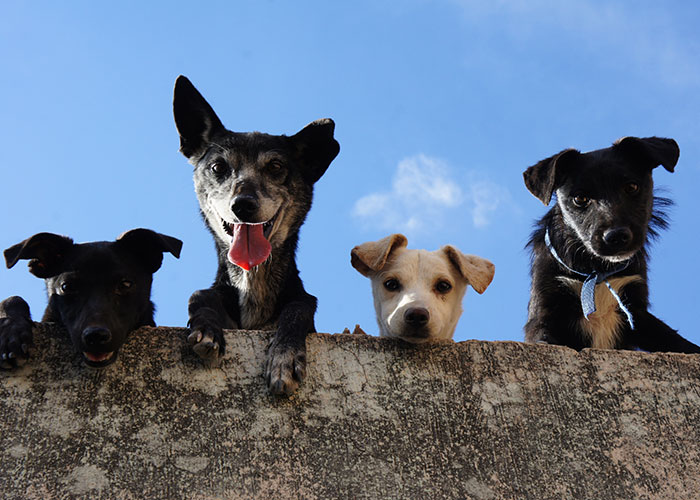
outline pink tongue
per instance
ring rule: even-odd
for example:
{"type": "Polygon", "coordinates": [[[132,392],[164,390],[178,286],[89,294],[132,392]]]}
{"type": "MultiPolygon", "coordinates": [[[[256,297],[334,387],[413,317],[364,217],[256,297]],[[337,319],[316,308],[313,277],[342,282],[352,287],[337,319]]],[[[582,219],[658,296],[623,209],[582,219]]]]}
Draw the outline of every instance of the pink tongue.
{"type": "Polygon", "coordinates": [[[229,261],[247,271],[265,261],[268,257],[271,251],[271,246],[269,242],[263,234],[263,224],[234,224],[232,243],[228,255],[229,261]]]}

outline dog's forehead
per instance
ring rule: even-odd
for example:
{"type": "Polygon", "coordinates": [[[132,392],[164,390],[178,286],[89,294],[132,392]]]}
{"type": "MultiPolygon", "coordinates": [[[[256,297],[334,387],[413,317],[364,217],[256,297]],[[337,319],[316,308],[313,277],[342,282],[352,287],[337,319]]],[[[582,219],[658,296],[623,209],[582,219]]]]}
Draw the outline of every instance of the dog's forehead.
{"type": "Polygon", "coordinates": [[[626,157],[615,147],[608,147],[586,152],[581,156],[592,163],[622,163],[628,161],[626,157]]]}
{"type": "Polygon", "coordinates": [[[120,251],[114,242],[100,241],[74,245],[68,258],[67,263],[67,269],[95,275],[103,275],[109,271],[118,273],[128,266],[129,254],[126,252],[120,251]]]}
{"type": "Polygon", "coordinates": [[[638,181],[651,176],[651,173],[643,169],[636,169],[629,159],[613,148],[606,148],[592,151],[580,155],[573,169],[568,169],[565,180],[578,185],[589,183],[598,186],[612,185],[618,182],[624,182],[633,179],[638,181]]]}
{"type": "Polygon", "coordinates": [[[416,276],[434,276],[441,275],[446,276],[452,274],[453,268],[444,252],[440,251],[430,251],[422,249],[408,249],[402,248],[395,252],[390,261],[389,271],[404,271],[408,274],[412,274],[416,276]]]}
{"type": "Polygon", "coordinates": [[[282,135],[274,135],[258,132],[236,133],[238,132],[228,132],[227,134],[218,138],[210,144],[210,154],[217,154],[232,155],[236,157],[256,161],[261,154],[266,153],[282,155],[289,153],[290,149],[289,137],[282,135]]]}

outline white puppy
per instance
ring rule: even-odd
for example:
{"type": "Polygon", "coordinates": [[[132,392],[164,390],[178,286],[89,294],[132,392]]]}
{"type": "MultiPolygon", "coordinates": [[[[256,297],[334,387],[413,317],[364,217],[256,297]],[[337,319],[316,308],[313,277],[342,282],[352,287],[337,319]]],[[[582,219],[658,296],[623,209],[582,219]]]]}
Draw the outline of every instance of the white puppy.
{"type": "Polygon", "coordinates": [[[364,243],[351,250],[351,263],[360,273],[371,279],[375,308],[381,336],[398,338],[414,343],[451,340],[462,311],[462,299],[469,283],[479,294],[483,293],[493,279],[495,267],[490,261],[477,256],[463,254],[454,247],[447,245],[436,251],[406,249],[407,239],[401,234],[394,234],[378,241],[364,243]]]}

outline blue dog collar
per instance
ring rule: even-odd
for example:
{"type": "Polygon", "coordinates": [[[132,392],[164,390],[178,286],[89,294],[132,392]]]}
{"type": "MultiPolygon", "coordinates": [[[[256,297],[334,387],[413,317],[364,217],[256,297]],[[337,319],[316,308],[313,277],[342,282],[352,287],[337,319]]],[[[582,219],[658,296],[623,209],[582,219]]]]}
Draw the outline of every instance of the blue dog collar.
{"type": "Polygon", "coordinates": [[[605,283],[610,292],[616,300],[621,310],[625,315],[632,330],[634,330],[634,323],[633,316],[620,297],[607,280],[611,276],[620,272],[627,268],[631,264],[629,260],[619,267],[611,271],[603,273],[595,271],[589,274],[582,273],[567,266],[559,256],[553,246],[550,238],[548,228],[546,228],[544,239],[545,244],[552,255],[560,265],[570,272],[584,278],[580,297],[582,309],[585,318],[589,321],[589,316],[596,311],[595,300],[595,288],[597,284],[605,283]]]}

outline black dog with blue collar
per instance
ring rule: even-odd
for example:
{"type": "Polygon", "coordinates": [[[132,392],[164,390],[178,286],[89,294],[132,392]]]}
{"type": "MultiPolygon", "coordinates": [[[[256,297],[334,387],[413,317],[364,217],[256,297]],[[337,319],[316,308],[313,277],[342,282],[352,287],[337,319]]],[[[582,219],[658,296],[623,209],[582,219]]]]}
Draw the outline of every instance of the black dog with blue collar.
{"type": "Polygon", "coordinates": [[[525,329],[526,341],[565,345],[577,349],[589,347],[645,350],[650,351],[700,352],[700,348],[687,340],[648,311],[647,260],[647,245],[667,224],[662,211],[671,201],[653,196],[652,170],[660,165],[672,173],[680,155],[675,140],[655,137],[645,138],[626,137],[617,141],[611,147],[585,153],[572,149],[567,149],[528,168],[524,173],[525,184],[531,193],[548,206],[554,194],[557,201],[539,222],[528,244],[532,252],[532,281],[528,320],[525,329]]]}

